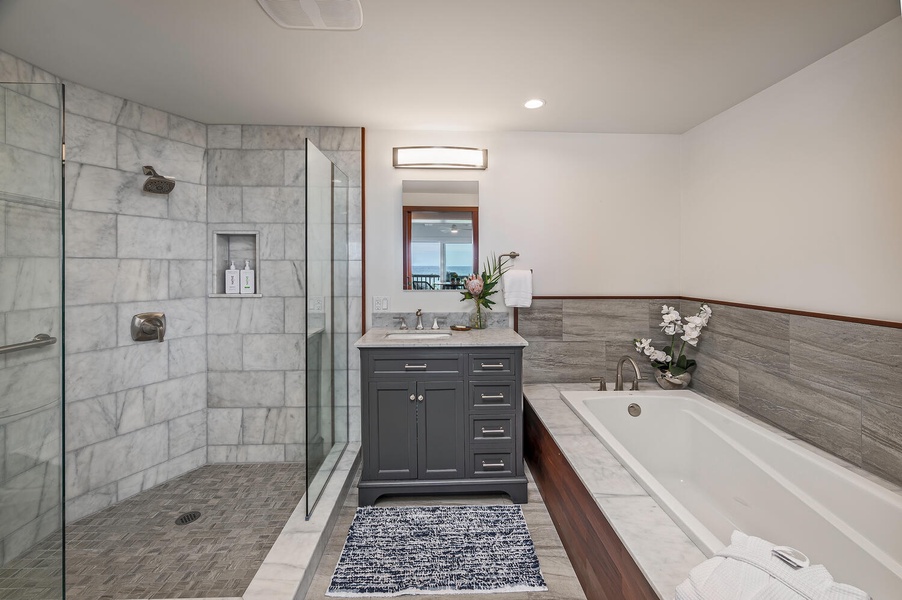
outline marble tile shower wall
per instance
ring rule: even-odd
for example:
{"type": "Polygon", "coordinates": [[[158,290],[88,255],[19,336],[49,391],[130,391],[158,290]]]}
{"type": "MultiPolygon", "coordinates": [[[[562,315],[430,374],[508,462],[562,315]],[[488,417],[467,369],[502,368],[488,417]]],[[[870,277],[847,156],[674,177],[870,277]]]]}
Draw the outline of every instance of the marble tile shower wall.
{"type": "MultiPolygon", "coordinates": [[[[727,306],[711,303],[714,314],[696,352],[699,363],[691,384],[695,391],[732,405],[864,469],[896,483],[902,481],[902,329],[891,328],[727,306]]],[[[636,356],[630,340],[644,336],[663,342],[659,326],[661,304],[679,305],[682,315],[696,312],[700,303],[670,299],[652,300],[535,300],[531,308],[519,310],[519,333],[531,343],[524,351],[524,382],[565,382],[586,381],[593,376],[604,375],[611,385],[619,355],[636,356]]],[[[648,386],[654,386],[648,361],[639,361],[648,386]]]]}
{"type": "Polygon", "coordinates": [[[66,232],[66,421],[66,496],[67,520],[80,518],[206,463],[207,352],[206,347],[207,216],[206,201],[206,125],[74,84],[66,84],[67,195],[66,232]],[[168,316],[165,342],[132,342],[129,329],[132,314],[160,310],[168,316]],[[178,182],[169,196],[142,193],[142,165],[150,165],[178,182]]]}
{"type": "MultiPolygon", "coordinates": [[[[336,330],[359,335],[361,307],[361,129],[353,128],[210,125],[208,131],[208,240],[214,231],[245,230],[259,231],[260,259],[256,277],[262,298],[210,298],[208,302],[208,414],[207,433],[209,462],[295,461],[305,459],[305,344],[306,292],[304,285],[305,261],[305,141],[307,137],[349,176],[347,243],[347,260],[339,260],[335,295],[347,299],[348,310],[336,316],[336,330]]],[[[359,384],[350,390],[352,440],[359,440],[359,384]]],[[[359,364],[346,359],[335,364],[340,383],[348,370],[359,373],[359,364]]],[[[349,357],[346,345],[341,356],[349,357]]]]}
{"type": "MultiPolygon", "coordinates": [[[[0,282],[0,345],[23,342],[42,332],[61,339],[62,328],[59,286],[60,270],[60,99],[58,86],[26,87],[0,84],[0,282]]],[[[62,461],[60,456],[61,344],[0,356],[0,566],[14,558],[59,528],[60,513],[59,490],[62,461]]],[[[10,57],[0,55],[0,81],[9,81],[10,72],[18,72],[17,63],[10,57]]]]}

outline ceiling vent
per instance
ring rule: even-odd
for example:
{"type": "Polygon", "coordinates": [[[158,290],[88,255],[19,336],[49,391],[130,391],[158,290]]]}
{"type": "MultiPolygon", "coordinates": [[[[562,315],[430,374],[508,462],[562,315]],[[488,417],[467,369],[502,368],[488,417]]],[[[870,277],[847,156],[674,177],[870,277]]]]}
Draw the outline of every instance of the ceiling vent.
{"type": "Polygon", "coordinates": [[[285,28],[296,29],[344,30],[356,30],[361,28],[363,19],[362,7],[359,0],[257,0],[259,4],[268,15],[279,25],[285,28]]]}

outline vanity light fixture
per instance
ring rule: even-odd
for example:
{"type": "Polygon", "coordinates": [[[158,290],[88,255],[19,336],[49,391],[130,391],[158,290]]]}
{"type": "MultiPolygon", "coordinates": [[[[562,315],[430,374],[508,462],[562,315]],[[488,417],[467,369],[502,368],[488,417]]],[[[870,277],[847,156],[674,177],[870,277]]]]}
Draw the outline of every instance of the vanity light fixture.
{"type": "Polygon", "coordinates": [[[545,105],[545,101],[541,99],[531,99],[525,102],[524,107],[528,109],[536,109],[541,108],[545,105]]]}
{"type": "Polygon", "coordinates": [[[416,146],[412,147],[393,147],[393,167],[398,168],[443,169],[483,170],[487,169],[487,149],[460,147],[434,146],[416,146]]]}

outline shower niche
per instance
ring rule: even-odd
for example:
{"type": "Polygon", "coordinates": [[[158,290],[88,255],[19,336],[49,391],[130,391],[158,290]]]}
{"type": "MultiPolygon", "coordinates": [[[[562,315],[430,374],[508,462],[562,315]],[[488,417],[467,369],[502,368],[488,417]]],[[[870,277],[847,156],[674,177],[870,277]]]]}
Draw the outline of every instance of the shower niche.
{"type": "Polygon", "coordinates": [[[208,297],[249,298],[257,298],[262,297],[259,252],[259,231],[214,231],[213,236],[213,256],[212,291],[208,297]],[[226,272],[233,261],[238,270],[244,267],[245,261],[249,261],[251,267],[255,272],[255,292],[248,294],[226,293],[226,272]]]}

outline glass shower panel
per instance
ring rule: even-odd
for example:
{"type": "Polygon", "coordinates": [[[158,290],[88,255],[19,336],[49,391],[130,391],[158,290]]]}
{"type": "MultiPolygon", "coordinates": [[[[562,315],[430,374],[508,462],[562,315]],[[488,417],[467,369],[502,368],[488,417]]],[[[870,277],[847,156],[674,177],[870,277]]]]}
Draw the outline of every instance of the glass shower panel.
{"type": "Polygon", "coordinates": [[[306,333],[306,503],[307,515],[311,513],[347,440],[347,267],[336,270],[336,262],[341,256],[339,246],[345,245],[343,262],[347,263],[347,178],[307,139],[306,152],[306,290],[307,298],[306,333]],[[341,196],[335,194],[344,187],[343,210],[341,196]],[[345,225],[336,224],[336,215],[345,225]]]}
{"type": "Polygon", "coordinates": [[[0,84],[0,597],[63,598],[63,391],[62,219],[63,215],[63,86],[58,84],[0,84]]]}

